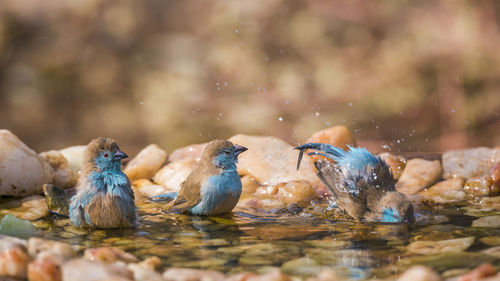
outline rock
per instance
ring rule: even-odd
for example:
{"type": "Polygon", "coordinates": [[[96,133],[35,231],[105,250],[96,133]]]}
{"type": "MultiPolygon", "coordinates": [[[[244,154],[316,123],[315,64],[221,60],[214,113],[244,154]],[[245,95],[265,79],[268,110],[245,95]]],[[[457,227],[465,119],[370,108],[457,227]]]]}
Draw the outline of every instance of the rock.
{"type": "Polygon", "coordinates": [[[445,203],[462,201],[466,199],[466,193],[463,191],[464,181],[462,178],[453,178],[443,181],[439,182],[427,189],[418,193],[424,198],[424,199],[439,203],[445,203]]]}
{"type": "Polygon", "coordinates": [[[408,252],[417,254],[421,254],[425,255],[442,253],[449,252],[460,252],[465,250],[471,246],[474,241],[474,237],[466,237],[464,238],[453,239],[438,241],[417,241],[410,243],[407,247],[408,252]]]}
{"type": "Polygon", "coordinates": [[[28,221],[19,219],[14,216],[10,214],[6,214],[0,222],[0,234],[18,237],[25,238],[29,237],[35,234],[38,230],[28,221]]]}
{"type": "Polygon", "coordinates": [[[307,139],[305,143],[323,143],[332,145],[343,149],[344,150],[348,150],[348,145],[352,147],[356,147],[357,145],[356,141],[348,129],[344,126],[333,126],[317,132],[316,132],[308,139],[307,139]]]}
{"type": "Polygon", "coordinates": [[[495,215],[497,216],[490,216],[482,217],[473,221],[472,223],[472,227],[478,227],[495,228],[499,228],[500,226],[500,215],[495,215]]]}
{"type": "Polygon", "coordinates": [[[76,252],[75,251],[70,244],[61,242],[42,239],[40,238],[32,237],[27,241],[28,248],[28,252],[32,258],[36,257],[39,253],[44,252],[50,252],[56,255],[61,257],[64,261],[72,258],[76,256],[76,252]]]}
{"type": "Polygon", "coordinates": [[[415,194],[431,185],[441,178],[442,169],[439,160],[432,161],[421,159],[412,159],[408,161],[406,166],[401,176],[396,185],[397,190],[407,195],[411,195],[415,194]]]}
{"type": "Polygon", "coordinates": [[[483,147],[479,147],[477,148],[447,151],[448,152],[443,153],[442,158],[444,174],[443,173],[444,178],[459,177],[466,178],[487,174],[490,170],[495,162],[500,162],[500,148],[494,148],[494,149],[483,147]]]}
{"type": "Polygon", "coordinates": [[[89,248],[85,250],[84,254],[84,258],[85,258],[91,261],[97,261],[105,263],[113,263],[117,261],[121,261],[127,263],[138,262],[137,258],[133,255],[122,250],[117,248],[107,247],[100,247],[98,248],[89,248]]]}
{"type": "Polygon", "coordinates": [[[305,155],[302,160],[300,169],[296,171],[298,156],[299,152],[287,143],[275,137],[257,136],[250,136],[239,134],[228,139],[233,143],[247,147],[249,150],[239,156],[238,173],[241,175],[252,175],[257,182],[263,185],[273,186],[284,182],[288,182],[296,180],[306,180],[310,182],[314,188],[320,187],[321,183],[316,174],[313,162],[309,156],[305,155]]]}
{"type": "Polygon", "coordinates": [[[305,180],[297,180],[283,183],[272,186],[262,186],[257,189],[254,195],[258,198],[263,199],[275,199],[279,200],[282,204],[299,203],[304,203],[309,201],[317,196],[315,190],[309,182],[305,180]]]}
{"type": "Polygon", "coordinates": [[[318,274],[322,268],[315,260],[311,258],[306,256],[307,257],[303,257],[287,261],[282,265],[281,270],[287,274],[303,276],[314,276],[318,274]]]}
{"type": "Polygon", "coordinates": [[[307,281],[336,281],[340,280],[337,278],[337,271],[334,270],[329,268],[327,268],[321,270],[317,277],[307,279],[307,281]]]}
{"type": "Polygon", "coordinates": [[[410,268],[403,273],[397,280],[398,281],[438,281],[442,280],[438,274],[432,270],[424,266],[417,265],[410,268]]]}
{"type": "Polygon", "coordinates": [[[63,260],[59,257],[50,252],[44,251],[36,256],[36,257],[33,261],[29,263],[27,271],[28,276],[28,280],[33,281],[62,281],[62,274],[60,265],[63,263],[63,260]]]}
{"type": "MultiPolygon", "coordinates": [[[[497,269],[492,265],[490,263],[486,263],[481,265],[469,272],[461,276],[456,280],[459,281],[470,281],[483,280],[487,277],[489,277],[497,275],[497,269]]],[[[499,280],[500,278],[499,278],[495,280],[499,280]]]]}
{"type": "Polygon", "coordinates": [[[172,191],[168,189],[164,186],[155,184],[150,181],[151,180],[145,179],[141,179],[137,180],[132,183],[132,187],[134,191],[134,194],[143,196],[149,198],[162,194],[172,191]]]}
{"type": "Polygon", "coordinates": [[[489,248],[482,251],[481,252],[486,254],[489,255],[499,258],[500,258],[500,246],[496,246],[496,247],[489,248]]]}
{"type": "Polygon", "coordinates": [[[139,264],[133,263],[127,265],[128,269],[133,272],[134,280],[137,281],[164,281],[165,279],[163,278],[161,274],[152,269],[144,267],[139,264]]]}
{"type": "Polygon", "coordinates": [[[73,146],[69,147],[59,150],[60,153],[65,157],[68,162],[69,166],[72,170],[76,178],[79,173],[83,164],[83,161],[84,153],[86,149],[86,145],[79,145],[77,146],[73,146]]]}
{"type": "Polygon", "coordinates": [[[391,153],[382,153],[378,155],[387,165],[388,165],[390,170],[393,175],[393,178],[396,180],[400,178],[403,171],[406,166],[407,161],[406,160],[403,156],[390,154],[391,153]]]}
{"type": "Polygon", "coordinates": [[[29,261],[29,257],[26,248],[26,241],[12,237],[0,235],[0,277],[26,278],[27,274],[27,268],[29,261]]]}
{"type": "Polygon", "coordinates": [[[196,144],[177,149],[172,152],[168,157],[168,161],[170,162],[174,162],[182,160],[191,159],[195,159],[198,161],[202,154],[207,144],[208,143],[204,143],[202,144],[196,144]]]}
{"type": "Polygon", "coordinates": [[[83,259],[73,259],[63,264],[62,269],[62,281],[92,281],[115,280],[111,278],[118,278],[117,280],[133,280],[133,275],[131,271],[127,269],[126,265],[120,264],[107,264],[99,262],[94,262],[83,259]]]}
{"type": "Polygon", "coordinates": [[[498,162],[494,164],[491,171],[491,178],[496,189],[499,189],[500,187],[500,162],[498,162]]]}
{"type": "Polygon", "coordinates": [[[280,271],[281,270],[271,270],[270,272],[260,275],[258,275],[254,273],[246,272],[231,276],[225,280],[228,281],[289,281],[293,280],[291,279],[280,271]]]}
{"type": "Polygon", "coordinates": [[[478,239],[483,243],[489,246],[500,246],[500,236],[488,236],[478,239]]]}
{"type": "Polygon", "coordinates": [[[241,178],[242,186],[242,192],[251,194],[256,192],[258,188],[262,186],[262,185],[259,184],[252,175],[246,175],[241,178]]]}
{"type": "Polygon", "coordinates": [[[469,195],[475,198],[480,197],[490,197],[500,195],[500,186],[497,186],[490,175],[485,175],[483,176],[478,176],[470,178],[465,182],[464,191],[469,195]]]}
{"type": "Polygon", "coordinates": [[[154,175],[153,180],[154,183],[164,186],[166,188],[165,192],[170,191],[179,191],[182,183],[187,177],[195,168],[198,164],[197,160],[190,158],[179,160],[168,164],[162,168],[154,175]]]}
{"type": "Polygon", "coordinates": [[[34,194],[41,194],[43,184],[52,182],[53,178],[53,171],[50,167],[47,162],[42,159],[8,130],[0,130],[0,196],[11,196],[22,197],[34,194]]]}
{"type": "Polygon", "coordinates": [[[33,221],[46,216],[50,213],[46,203],[44,197],[37,195],[32,196],[21,199],[19,202],[15,202],[17,206],[13,208],[6,208],[0,211],[0,214],[11,214],[22,220],[28,220],[33,221]]]}
{"type": "Polygon", "coordinates": [[[58,187],[52,184],[43,184],[43,190],[46,204],[49,210],[54,213],[67,216],[69,213],[69,209],[70,197],[65,191],[58,187]]]}
{"type": "Polygon", "coordinates": [[[223,281],[226,277],[221,273],[216,271],[204,270],[191,269],[175,268],[170,268],[163,273],[163,278],[167,281],[223,281]]]}
{"type": "Polygon", "coordinates": [[[166,162],[167,156],[167,152],[155,144],[150,144],[145,148],[138,153],[126,166],[123,171],[129,177],[130,181],[132,181],[143,178],[146,179],[152,178],[155,174],[162,166],[166,162]]]}
{"type": "Polygon", "coordinates": [[[69,188],[75,185],[76,181],[76,175],[70,167],[68,161],[60,151],[54,150],[49,151],[38,154],[41,158],[46,160],[54,171],[54,177],[52,183],[60,187],[65,188],[69,188]]]}

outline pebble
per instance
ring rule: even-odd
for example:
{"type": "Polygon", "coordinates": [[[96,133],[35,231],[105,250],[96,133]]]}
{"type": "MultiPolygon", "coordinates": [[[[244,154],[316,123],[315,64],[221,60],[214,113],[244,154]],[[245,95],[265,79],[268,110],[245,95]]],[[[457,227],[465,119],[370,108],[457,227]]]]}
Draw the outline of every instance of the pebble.
{"type": "Polygon", "coordinates": [[[129,178],[131,182],[138,179],[147,179],[152,178],[159,169],[163,166],[167,159],[167,152],[155,144],[150,144],[139,152],[133,159],[129,161],[123,171],[129,178]]]}
{"type": "Polygon", "coordinates": [[[79,259],[74,259],[64,263],[62,266],[62,281],[87,281],[110,280],[115,280],[110,278],[120,278],[116,280],[134,280],[133,279],[133,273],[123,264],[107,264],[99,262],[92,262],[81,258],[79,259]]]}
{"type": "Polygon", "coordinates": [[[442,172],[441,166],[439,160],[432,161],[421,159],[412,159],[408,161],[406,166],[401,176],[396,184],[397,190],[407,195],[412,195],[417,193],[425,188],[429,187],[441,178],[442,172]]]}
{"type": "Polygon", "coordinates": [[[25,238],[29,237],[35,234],[38,230],[28,221],[19,219],[13,215],[7,213],[0,222],[0,234],[18,237],[25,238]]]}
{"type": "Polygon", "coordinates": [[[478,227],[495,228],[499,228],[500,226],[500,215],[495,215],[497,216],[488,216],[482,217],[473,221],[472,223],[472,227],[478,227]]]}
{"type": "Polygon", "coordinates": [[[496,246],[496,247],[489,248],[481,251],[481,252],[486,254],[489,255],[493,256],[497,258],[500,258],[500,246],[496,246]]]}
{"type": "Polygon", "coordinates": [[[437,183],[429,188],[418,193],[425,199],[434,202],[441,203],[457,202],[466,200],[466,194],[464,191],[464,180],[461,178],[453,178],[447,180],[441,181],[437,183]]]}
{"type": "Polygon", "coordinates": [[[0,276],[8,277],[21,278],[26,278],[27,274],[27,268],[29,261],[29,256],[27,252],[26,245],[26,241],[17,238],[6,236],[0,235],[0,276]]]}
{"type": "Polygon", "coordinates": [[[274,137],[266,136],[251,136],[239,134],[228,139],[235,144],[246,146],[249,150],[239,156],[238,171],[239,175],[252,175],[256,182],[263,185],[271,186],[286,182],[297,180],[306,180],[310,182],[314,188],[321,186],[320,181],[316,175],[314,165],[312,159],[305,154],[302,160],[300,169],[296,170],[299,151],[293,149],[295,148],[282,140],[274,137]]]}
{"type": "Polygon", "coordinates": [[[410,268],[401,275],[397,280],[398,281],[438,281],[442,280],[440,276],[434,271],[424,266],[417,265],[410,268]]]}
{"type": "Polygon", "coordinates": [[[22,197],[42,193],[42,186],[43,184],[52,182],[54,175],[54,171],[46,161],[38,156],[38,155],[15,136],[14,134],[7,130],[0,130],[0,196],[9,196],[22,197]]]}
{"type": "Polygon", "coordinates": [[[12,200],[10,203],[17,206],[13,208],[6,208],[1,210],[0,214],[11,214],[22,220],[28,220],[33,221],[46,216],[50,213],[44,197],[38,195],[34,195],[22,199],[18,201],[12,200]]]}
{"type": "Polygon", "coordinates": [[[54,173],[54,176],[52,182],[55,185],[62,188],[69,188],[75,185],[76,181],[76,175],[70,167],[68,161],[60,151],[54,150],[49,151],[45,152],[39,154],[40,157],[48,162],[54,173]]]}
{"type": "Polygon", "coordinates": [[[216,271],[206,270],[189,269],[179,268],[168,268],[163,274],[163,278],[167,281],[223,281],[225,278],[224,274],[216,271]]]}
{"type": "Polygon", "coordinates": [[[500,148],[493,148],[479,147],[477,148],[471,148],[467,149],[446,151],[442,156],[443,168],[444,171],[443,178],[460,177],[467,179],[476,176],[487,174],[496,162],[500,162],[500,148]]]}
{"type": "Polygon", "coordinates": [[[459,252],[464,251],[471,246],[474,242],[474,237],[467,237],[463,238],[451,239],[446,240],[436,241],[416,241],[411,243],[407,246],[408,252],[417,254],[421,254],[425,255],[442,253],[449,252],[459,252]]]}

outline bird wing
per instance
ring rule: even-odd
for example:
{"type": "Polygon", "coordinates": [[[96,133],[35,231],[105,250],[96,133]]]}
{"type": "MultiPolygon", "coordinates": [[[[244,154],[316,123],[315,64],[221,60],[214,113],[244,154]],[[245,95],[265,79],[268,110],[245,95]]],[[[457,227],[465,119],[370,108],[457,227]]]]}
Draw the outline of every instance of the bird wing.
{"type": "Polygon", "coordinates": [[[180,191],[179,191],[175,200],[170,203],[168,209],[175,212],[184,212],[198,204],[201,200],[201,195],[200,191],[201,187],[201,178],[199,177],[200,173],[196,170],[188,176],[184,182],[182,182],[180,191]]]}
{"type": "Polygon", "coordinates": [[[352,217],[357,220],[362,220],[364,213],[367,211],[365,193],[358,193],[355,186],[362,184],[353,178],[346,179],[338,165],[332,163],[320,162],[314,162],[318,172],[317,174],[320,179],[332,193],[339,208],[343,210],[352,217]]]}

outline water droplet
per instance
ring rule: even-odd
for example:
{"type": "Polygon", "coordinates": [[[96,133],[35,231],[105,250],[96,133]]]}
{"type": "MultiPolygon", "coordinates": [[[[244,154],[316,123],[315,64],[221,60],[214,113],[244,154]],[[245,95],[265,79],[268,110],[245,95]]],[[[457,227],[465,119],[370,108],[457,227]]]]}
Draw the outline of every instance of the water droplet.
{"type": "Polygon", "coordinates": [[[330,121],[326,121],[326,123],[324,123],[328,126],[331,126],[331,122],[330,121]]]}
{"type": "Polygon", "coordinates": [[[315,112],[315,116],[319,116],[321,114],[319,112],[315,112]]]}
{"type": "Polygon", "coordinates": [[[282,122],[284,120],[282,119],[284,118],[280,117],[279,116],[278,121],[282,122]]]}
{"type": "Polygon", "coordinates": [[[234,29],[235,34],[236,33],[239,33],[239,30],[238,29],[234,29]]]}
{"type": "Polygon", "coordinates": [[[451,113],[455,113],[455,109],[453,109],[452,108],[451,113]]]}
{"type": "Polygon", "coordinates": [[[219,87],[215,88],[219,91],[222,89],[219,87]]]}
{"type": "Polygon", "coordinates": [[[352,107],[354,105],[352,104],[354,103],[350,102],[347,104],[352,107]]]}
{"type": "Polygon", "coordinates": [[[226,82],[224,82],[224,86],[228,86],[228,83],[226,82]]]}
{"type": "Polygon", "coordinates": [[[217,81],[216,86],[219,86],[221,84],[218,82],[217,81]]]}
{"type": "Polygon", "coordinates": [[[286,99],[285,102],[285,104],[288,104],[286,105],[290,104],[290,100],[288,99],[286,99]]]}
{"type": "Polygon", "coordinates": [[[144,104],[143,101],[140,101],[139,104],[142,105],[144,104]]]}

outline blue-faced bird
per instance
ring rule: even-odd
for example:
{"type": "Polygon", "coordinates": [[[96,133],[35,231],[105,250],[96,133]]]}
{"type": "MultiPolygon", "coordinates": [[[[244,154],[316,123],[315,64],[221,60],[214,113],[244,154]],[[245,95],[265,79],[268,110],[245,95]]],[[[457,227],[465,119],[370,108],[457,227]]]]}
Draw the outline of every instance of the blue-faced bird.
{"type": "Polygon", "coordinates": [[[100,137],[93,140],[89,143],[84,154],[84,160],[81,172],[77,184],[77,192],[71,199],[69,209],[69,214],[71,222],[78,227],[104,228],[129,227],[134,225],[136,218],[134,198],[134,194],[128,178],[121,170],[121,160],[128,156],[121,151],[116,143],[112,139],[100,137]]]}
{"type": "Polygon", "coordinates": [[[332,145],[319,143],[308,143],[295,148],[300,151],[297,167],[298,170],[304,152],[309,149],[316,150],[320,152],[312,152],[308,155],[320,155],[334,161],[330,162],[322,161],[315,162],[318,176],[331,192],[339,209],[357,221],[396,223],[414,222],[414,212],[412,204],[404,194],[396,191],[393,176],[387,164],[379,157],[374,156],[364,148],[355,148],[351,147],[346,151],[332,145]]]}
{"type": "Polygon", "coordinates": [[[185,181],[181,184],[181,188],[176,197],[169,205],[169,210],[175,212],[188,212],[194,215],[215,215],[230,212],[238,202],[241,194],[242,186],[240,177],[237,172],[236,164],[238,160],[238,155],[247,150],[245,147],[236,145],[226,140],[214,140],[206,145],[198,165],[188,176],[185,181]]]}

